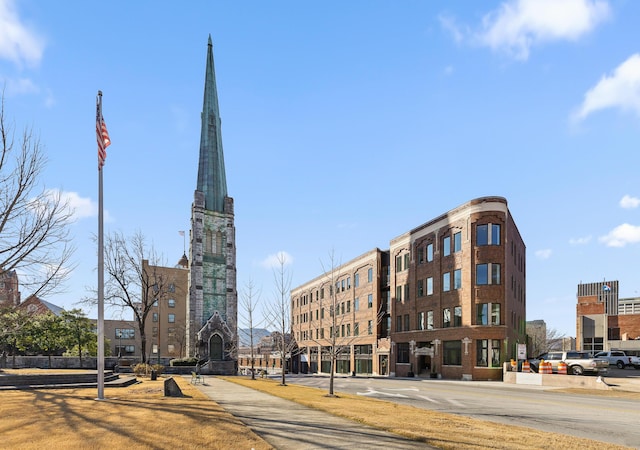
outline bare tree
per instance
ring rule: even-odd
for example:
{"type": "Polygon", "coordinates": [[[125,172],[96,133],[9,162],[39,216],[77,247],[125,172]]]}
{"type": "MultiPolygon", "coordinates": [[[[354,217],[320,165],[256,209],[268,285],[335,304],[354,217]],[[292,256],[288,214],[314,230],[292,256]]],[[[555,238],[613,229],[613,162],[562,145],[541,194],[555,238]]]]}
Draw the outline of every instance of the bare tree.
{"type": "Polygon", "coordinates": [[[543,354],[549,351],[562,350],[562,343],[565,335],[553,328],[548,328],[544,327],[533,331],[528,337],[531,355],[535,356],[543,354]]]}
{"type": "Polygon", "coordinates": [[[277,255],[278,266],[274,271],[274,276],[276,295],[274,303],[269,305],[267,312],[267,319],[272,326],[276,327],[277,332],[273,333],[275,340],[274,345],[280,357],[282,366],[281,385],[286,387],[286,376],[287,360],[290,361],[297,346],[292,331],[290,292],[292,274],[285,268],[288,262],[285,253],[282,252],[277,255]]]}
{"type": "Polygon", "coordinates": [[[240,301],[241,307],[243,311],[241,315],[241,319],[249,331],[250,358],[251,370],[251,376],[254,381],[255,379],[255,353],[254,355],[255,348],[253,332],[255,324],[254,321],[254,313],[260,299],[260,292],[255,291],[255,286],[252,280],[249,280],[246,284],[245,288],[241,294],[240,301]]]}
{"type": "MultiPolygon", "coordinates": [[[[320,329],[323,334],[315,338],[311,335],[307,338],[321,348],[321,360],[326,355],[330,361],[329,396],[334,396],[334,376],[336,372],[338,362],[345,353],[349,352],[353,344],[360,339],[359,324],[352,319],[358,308],[354,299],[353,313],[351,309],[351,295],[350,286],[345,287],[343,283],[350,280],[348,274],[341,271],[342,265],[336,258],[333,249],[329,254],[328,265],[321,261],[324,278],[321,283],[317,300],[321,318],[320,329]],[[324,325],[328,322],[328,335],[324,335],[324,325]],[[328,296],[323,295],[328,285],[328,296]],[[328,312],[328,318],[324,315],[328,312]]],[[[380,301],[374,316],[372,311],[371,320],[368,324],[374,332],[386,315],[387,307],[386,302],[380,301]]]]}
{"type": "Polygon", "coordinates": [[[544,350],[547,351],[562,350],[563,348],[562,344],[565,337],[566,336],[554,328],[548,328],[546,335],[546,345],[548,347],[544,350]]]}
{"type": "MultiPolygon", "coordinates": [[[[106,272],[104,290],[104,302],[107,307],[123,310],[130,310],[137,325],[141,340],[141,353],[142,363],[147,362],[147,339],[145,328],[149,314],[156,303],[168,298],[173,283],[159,267],[163,266],[153,246],[148,246],[141,231],[137,231],[131,237],[126,237],[120,232],[109,233],[105,238],[104,247],[104,268],[106,272]]],[[[84,298],[85,302],[96,303],[96,297],[84,298]]]]}
{"type": "Polygon", "coordinates": [[[0,101],[0,275],[9,271],[15,270],[19,273],[21,285],[29,290],[32,295],[50,294],[62,291],[62,283],[68,276],[73,267],[71,260],[74,249],[69,234],[69,226],[72,221],[73,211],[64,199],[59,191],[47,189],[40,184],[42,174],[47,161],[40,142],[31,129],[26,127],[17,143],[14,137],[14,128],[6,123],[3,95],[0,101]]]}

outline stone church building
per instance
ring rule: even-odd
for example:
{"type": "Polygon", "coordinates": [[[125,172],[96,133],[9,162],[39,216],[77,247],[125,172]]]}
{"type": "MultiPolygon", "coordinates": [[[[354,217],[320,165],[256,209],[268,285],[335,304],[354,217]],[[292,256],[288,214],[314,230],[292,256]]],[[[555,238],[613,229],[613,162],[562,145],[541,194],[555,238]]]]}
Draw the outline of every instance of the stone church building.
{"type": "Polygon", "coordinates": [[[203,108],[201,115],[202,124],[197,182],[191,214],[189,291],[187,302],[188,319],[187,323],[188,353],[207,361],[202,370],[215,374],[235,374],[237,370],[237,309],[236,252],[233,197],[228,197],[221,132],[221,125],[215,76],[212,41],[209,35],[207,55],[203,108]]]}

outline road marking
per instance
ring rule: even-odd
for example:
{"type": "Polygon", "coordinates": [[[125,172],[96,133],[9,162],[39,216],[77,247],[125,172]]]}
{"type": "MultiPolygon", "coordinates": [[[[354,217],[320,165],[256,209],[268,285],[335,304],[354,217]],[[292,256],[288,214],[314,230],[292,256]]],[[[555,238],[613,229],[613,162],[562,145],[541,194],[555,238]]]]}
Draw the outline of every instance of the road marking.
{"type": "Polygon", "coordinates": [[[358,392],[355,394],[363,396],[378,395],[389,397],[404,398],[408,398],[408,396],[402,394],[384,393],[386,392],[377,391],[369,388],[368,392],[358,392]]]}
{"type": "Polygon", "coordinates": [[[452,399],[448,399],[446,400],[455,406],[459,407],[463,407],[464,405],[460,402],[456,400],[452,399]]]}
{"type": "Polygon", "coordinates": [[[418,395],[418,397],[427,401],[434,403],[439,404],[440,402],[436,400],[429,397],[425,396],[418,395]]]}

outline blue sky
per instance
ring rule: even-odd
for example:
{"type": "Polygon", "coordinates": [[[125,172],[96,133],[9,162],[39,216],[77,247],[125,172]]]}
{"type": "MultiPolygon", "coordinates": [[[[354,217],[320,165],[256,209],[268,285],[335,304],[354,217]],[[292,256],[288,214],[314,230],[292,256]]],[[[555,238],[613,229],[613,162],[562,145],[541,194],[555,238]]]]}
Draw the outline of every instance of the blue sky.
{"type": "Polygon", "coordinates": [[[96,283],[96,249],[90,237],[97,232],[98,179],[95,134],[95,101],[97,90],[103,90],[103,113],[112,140],[104,170],[105,231],[142,232],[172,266],[184,252],[179,230],[188,230],[196,178],[207,37],[213,38],[229,194],[235,199],[239,290],[251,279],[260,288],[263,305],[275,296],[271,262],[280,251],[288,254],[293,287],[319,274],[332,249],[343,263],[375,247],[388,248],[390,239],[473,198],[489,195],[505,196],[527,247],[527,320],[542,319],[563,334],[575,336],[575,299],[577,283],[619,279],[622,298],[639,296],[640,184],[638,180],[640,121],[640,47],[636,38],[640,1],[539,0],[494,2],[388,1],[311,2],[213,1],[60,2],[0,0],[0,76],[5,88],[6,111],[19,129],[32,125],[50,158],[43,181],[48,188],[63,190],[77,208],[73,231],[77,264],[64,294],[45,299],[70,308],[96,283]]]}

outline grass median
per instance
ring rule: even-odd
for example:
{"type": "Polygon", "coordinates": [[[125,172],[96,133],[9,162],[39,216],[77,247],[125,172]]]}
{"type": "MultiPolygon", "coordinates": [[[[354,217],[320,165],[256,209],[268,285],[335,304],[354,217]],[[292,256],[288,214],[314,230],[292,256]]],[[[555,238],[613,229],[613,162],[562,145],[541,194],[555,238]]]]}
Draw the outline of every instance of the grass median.
{"type": "Polygon", "coordinates": [[[254,380],[244,377],[224,377],[225,380],[245,386],[339,416],[423,442],[438,448],[447,449],[518,449],[573,450],[577,448],[584,449],[627,449],[627,447],[599,442],[556,433],[548,433],[529,428],[495,423],[456,415],[437,412],[370,398],[342,393],[336,393],[336,397],[328,397],[326,390],[291,384],[283,386],[277,381],[269,379],[258,379],[254,380]]]}
{"type": "Polygon", "coordinates": [[[0,391],[0,449],[36,449],[51,448],[106,449],[110,448],[149,449],[201,448],[212,449],[251,449],[260,450],[273,449],[270,445],[181,377],[174,377],[185,397],[164,397],[163,379],[154,380],[144,379],[138,384],[122,388],[106,387],[104,393],[105,400],[96,400],[98,389],[66,389],[12,390],[0,391]]]}

